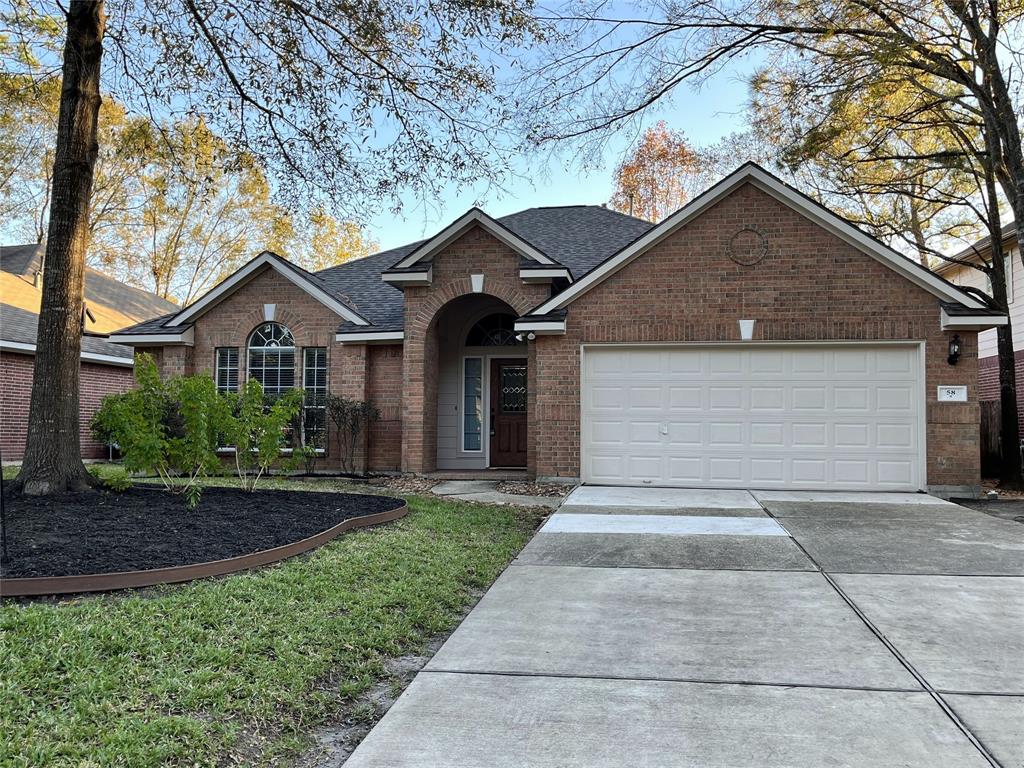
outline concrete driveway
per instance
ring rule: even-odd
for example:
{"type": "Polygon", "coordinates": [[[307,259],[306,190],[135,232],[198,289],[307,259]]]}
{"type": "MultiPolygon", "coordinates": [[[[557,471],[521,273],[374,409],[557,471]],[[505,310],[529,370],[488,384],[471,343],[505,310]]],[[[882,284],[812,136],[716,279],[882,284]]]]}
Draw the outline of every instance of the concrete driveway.
{"type": "Polygon", "coordinates": [[[1024,526],[922,495],[671,490],[582,487],[572,493],[349,759],[348,768],[520,768],[818,766],[1024,766],[1024,526]]]}

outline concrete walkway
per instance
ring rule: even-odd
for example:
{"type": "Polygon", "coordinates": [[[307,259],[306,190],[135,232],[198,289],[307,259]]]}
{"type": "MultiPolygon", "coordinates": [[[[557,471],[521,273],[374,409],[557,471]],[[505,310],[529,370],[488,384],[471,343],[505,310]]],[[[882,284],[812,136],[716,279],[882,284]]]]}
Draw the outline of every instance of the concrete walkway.
{"type": "Polygon", "coordinates": [[[922,495],[718,492],[583,488],[571,494],[348,760],[349,768],[520,768],[812,766],[1024,766],[1024,526],[922,495]]]}
{"type": "Polygon", "coordinates": [[[554,497],[504,493],[496,491],[501,482],[494,480],[449,480],[434,486],[431,490],[433,494],[465,501],[472,501],[482,503],[498,504],[529,507],[544,507],[553,509],[558,507],[562,499],[554,497]]]}

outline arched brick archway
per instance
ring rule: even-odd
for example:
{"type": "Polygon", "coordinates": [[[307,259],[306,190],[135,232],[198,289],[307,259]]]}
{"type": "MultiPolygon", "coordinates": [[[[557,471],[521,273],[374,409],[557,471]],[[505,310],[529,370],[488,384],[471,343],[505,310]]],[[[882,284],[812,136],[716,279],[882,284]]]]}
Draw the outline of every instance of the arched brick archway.
{"type": "MultiPolygon", "coordinates": [[[[487,283],[483,292],[473,293],[468,277],[465,281],[455,281],[417,301],[415,297],[406,296],[406,331],[404,347],[403,440],[402,458],[404,471],[418,473],[430,472],[438,469],[438,408],[439,386],[443,373],[438,366],[443,352],[439,345],[438,324],[453,313],[461,318],[470,306],[478,316],[494,312],[504,312],[519,316],[537,304],[536,298],[525,295],[516,285],[508,285],[496,280],[487,283]]],[[[533,451],[531,442],[527,454],[527,469],[531,471],[533,451]]],[[[525,346],[514,350],[514,356],[528,355],[530,350],[525,346]]],[[[532,420],[528,411],[527,422],[532,420]]]]}

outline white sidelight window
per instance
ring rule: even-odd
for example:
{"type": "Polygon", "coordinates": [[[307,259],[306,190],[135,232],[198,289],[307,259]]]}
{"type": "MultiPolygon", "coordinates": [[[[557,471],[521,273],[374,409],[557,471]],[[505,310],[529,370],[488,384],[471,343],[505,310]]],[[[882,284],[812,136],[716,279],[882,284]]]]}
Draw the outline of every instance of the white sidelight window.
{"type": "Polygon", "coordinates": [[[464,451],[477,452],[482,451],[483,401],[483,362],[481,357],[466,357],[464,361],[463,374],[463,436],[462,447],[464,451]]]}

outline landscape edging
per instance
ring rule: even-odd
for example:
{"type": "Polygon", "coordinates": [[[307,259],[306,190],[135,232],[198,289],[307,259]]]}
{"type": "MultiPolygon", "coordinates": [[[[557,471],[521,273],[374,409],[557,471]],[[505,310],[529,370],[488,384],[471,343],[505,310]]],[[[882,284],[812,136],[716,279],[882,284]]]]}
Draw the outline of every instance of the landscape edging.
{"type": "Polygon", "coordinates": [[[408,514],[408,505],[405,501],[400,506],[392,510],[347,519],[326,530],[295,542],[230,558],[162,568],[94,574],[59,576],[0,578],[0,597],[22,597],[109,591],[184,582],[228,574],[277,562],[314,549],[327,543],[346,531],[391,522],[408,514]]]}

